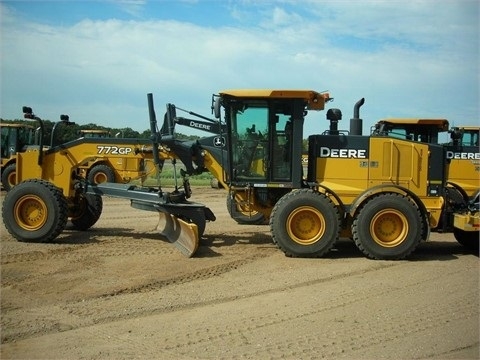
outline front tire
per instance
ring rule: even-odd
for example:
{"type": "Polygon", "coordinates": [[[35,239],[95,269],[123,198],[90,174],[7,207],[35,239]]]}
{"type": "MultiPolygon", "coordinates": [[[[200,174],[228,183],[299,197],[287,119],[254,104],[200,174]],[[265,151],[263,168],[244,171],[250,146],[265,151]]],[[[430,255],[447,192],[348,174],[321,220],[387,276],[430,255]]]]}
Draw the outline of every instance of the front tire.
{"type": "Polygon", "coordinates": [[[96,223],[100,217],[103,209],[103,201],[101,195],[91,194],[81,194],[79,197],[79,203],[75,205],[75,209],[71,215],[71,221],[75,228],[82,231],[88,229],[96,223]]]}
{"type": "Polygon", "coordinates": [[[5,197],[2,209],[2,214],[5,226],[10,234],[19,241],[26,242],[48,242],[56,238],[65,228],[67,222],[68,208],[67,202],[61,190],[47,181],[35,179],[31,179],[20,183],[11,189],[5,197]]]}
{"type": "Polygon", "coordinates": [[[338,211],[335,205],[324,195],[309,189],[300,189],[288,193],[281,198],[276,204],[272,212],[270,219],[270,226],[274,243],[284,252],[286,256],[295,257],[320,257],[330,251],[339,237],[340,219],[338,211]]]}
{"type": "Polygon", "coordinates": [[[243,205],[239,203],[235,197],[229,194],[226,199],[227,210],[232,218],[239,224],[256,225],[264,224],[265,222],[264,215],[258,211],[252,210],[247,205],[243,205]]]}
{"type": "Polygon", "coordinates": [[[16,163],[11,163],[4,168],[1,175],[1,180],[4,190],[9,191],[16,183],[16,163]]]}
{"type": "Polygon", "coordinates": [[[354,220],[352,227],[353,239],[357,247],[369,258],[383,260],[397,260],[405,258],[413,252],[422,240],[423,226],[421,215],[417,206],[407,198],[399,194],[393,193],[389,193],[376,196],[371,199],[361,208],[359,213],[354,220]]]}

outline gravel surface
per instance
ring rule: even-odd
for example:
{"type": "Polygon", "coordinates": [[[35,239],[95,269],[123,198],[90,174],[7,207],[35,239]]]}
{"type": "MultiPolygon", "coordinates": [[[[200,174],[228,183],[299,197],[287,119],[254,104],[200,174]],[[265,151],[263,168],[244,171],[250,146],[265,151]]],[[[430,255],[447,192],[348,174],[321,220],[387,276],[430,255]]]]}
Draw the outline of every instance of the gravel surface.
{"type": "Polygon", "coordinates": [[[193,258],[187,258],[156,232],[158,214],[131,208],[127,200],[105,198],[102,217],[88,232],[78,232],[69,227],[51,244],[20,243],[12,238],[1,223],[1,359],[339,359],[479,359],[479,257],[460,246],[450,234],[432,234],[430,241],[421,245],[407,261],[376,261],[366,259],[349,239],[341,239],[331,253],[321,259],[294,259],[285,257],[272,243],[268,226],[239,225],[230,218],[226,209],[226,190],[194,187],[192,200],[208,205],[217,216],[217,220],[208,224],[198,252],[193,258]]]}

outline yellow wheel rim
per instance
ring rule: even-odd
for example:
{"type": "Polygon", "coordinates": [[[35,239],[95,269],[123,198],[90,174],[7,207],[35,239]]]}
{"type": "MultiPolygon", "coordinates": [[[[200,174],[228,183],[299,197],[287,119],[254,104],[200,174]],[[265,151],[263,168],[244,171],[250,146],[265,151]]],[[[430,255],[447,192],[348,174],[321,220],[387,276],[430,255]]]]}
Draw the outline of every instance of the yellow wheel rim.
{"type": "Polygon", "coordinates": [[[14,171],[10,173],[7,178],[8,183],[12,188],[16,183],[16,172],[14,171]]]}
{"type": "Polygon", "coordinates": [[[47,207],[45,203],[40,197],[33,195],[27,195],[20,198],[15,204],[13,212],[16,223],[22,228],[30,231],[39,229],[46,223],[48,216],[48,211],[47,207]]]}
{"type": "Polygon", "coordinates": [[[301,245],[310,245],[316,242],[324,235],[326,227],[326,223],[323,216],[316,208],[309,206],[303,206],[294,210],[287,218],[286,225],[288,234],[292,240],[301,245]]]}
{"type": "Polygon", "coordinates": [[[95,184],[100,184],[106,182],[107,182],[107,175],[105,173],[101,172],[100,172],[96,174],[95,175],[93,178],[95,184]]]}
{"type": "Polygon", "coordinates": [[[243,215],[249,216],[253,216],[259,213],[257,212],[259,211],[254,210],[247,204],[239,204],[237,201],[236,203],[236,207],[237,211],[243,215]]]}
{"type": "Polygon", "coordinates": [[[394,247],[399,245],[406,239],[409,229],[408,222],[404,214],[394,209],[384,209],[374,216],[370,224],[370,232],[374,241],[384,247],[394,247]]]}

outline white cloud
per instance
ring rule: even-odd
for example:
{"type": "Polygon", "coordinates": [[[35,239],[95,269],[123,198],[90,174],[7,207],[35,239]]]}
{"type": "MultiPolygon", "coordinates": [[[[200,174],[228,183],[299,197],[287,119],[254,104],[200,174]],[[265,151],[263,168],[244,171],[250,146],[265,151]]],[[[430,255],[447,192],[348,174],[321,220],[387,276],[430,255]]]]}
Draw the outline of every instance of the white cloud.
{"type": "Polygon", "coordinates": [[[146,2],[146,0],[106,0],[109,2],[117,6],[124,12],[134,17],[140,17],[144,6],[145,6],[146,2]]]}
{"type": "MultiPolygon", "coordinates": [[[[48,26],[35,23],[26,23],[2,4],[1,72],[1,118],[21,117],[21,105],[31,105],[42,118],[57,119],[60,113],[68,113],[73,121],[81,123],[96,122],[104,126],[129,127],[142,131],[148,128],[146,93],[154,92],[157,114],[163,111],[166,101],[205,115],[210,115],[210,97],[212,93],[228,88],[312,88],[319,91],[329,90],[335,99],[333,106],[341,108],[344,114],[343,128],[347,127],[354,103],[361,97],[367,98],[361,113],[367,130],[378,118],[393,116],[446,117],[457,124],[478,122],[478,25],[472,11],[473,1],[443,2],[440,8],[430,1],[404,2],[378,1],[365,3],[312,1],[301,6],[297,3],[279,2],[261,8],[257,26],[216,28],[177,21],[155,21],[85,20],[70,26],[48,26]]],[[[323,111],[307,121],[306,133],[322,132],[328,125],[323,111]]],[[[252,14],[252,10],[235,3],[232,8],[238,14],[252,14]]],[[[134,2],[126,5],[143,6],[143,2],[134,2]]]]}

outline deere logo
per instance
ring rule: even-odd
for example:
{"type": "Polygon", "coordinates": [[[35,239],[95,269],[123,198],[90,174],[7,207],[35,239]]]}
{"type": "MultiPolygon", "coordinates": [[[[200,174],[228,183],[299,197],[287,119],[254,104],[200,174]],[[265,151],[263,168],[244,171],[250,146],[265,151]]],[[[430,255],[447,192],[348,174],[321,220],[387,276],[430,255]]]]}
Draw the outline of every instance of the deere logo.
{"type": "Polygon", "coordinates": [[[366,158],[366,150],[364,149],[333,149],[326,147],[321,147],[320,150],[320,157],[341,158],[366,158]]]}
{"type": "Polygon", "coordinates": [[[472,160],[480,160],[480,153],[466,152],[459,152],[447,151],[446,156],[447,159],[453,159],[472,160]]]}

